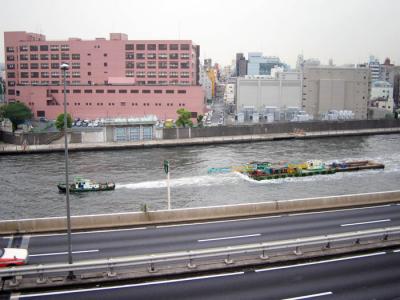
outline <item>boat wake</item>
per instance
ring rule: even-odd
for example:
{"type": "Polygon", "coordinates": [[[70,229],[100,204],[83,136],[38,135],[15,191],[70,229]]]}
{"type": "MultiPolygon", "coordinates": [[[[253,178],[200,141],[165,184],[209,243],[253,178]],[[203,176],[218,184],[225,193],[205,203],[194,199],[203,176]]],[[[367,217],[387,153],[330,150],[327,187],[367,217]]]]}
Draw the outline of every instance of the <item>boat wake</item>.
{"type": "MultiPolygon", "coordinates": [[[[238,177],[231,173],[217,176],[210,175],[202,176],[185,177],[173,179],[170,180],[170,187],[182,187],[195,185],[198,186],[211,186],[218,185],[231,184],[239,181],[238,177]]],[[[128,189],[147,189],[162,188],[166,188],[166,180],[159,180],[155,181],[149,181],[134,183],[116,184],[116,188],[119,189],[123,188],[128,189]]]]}

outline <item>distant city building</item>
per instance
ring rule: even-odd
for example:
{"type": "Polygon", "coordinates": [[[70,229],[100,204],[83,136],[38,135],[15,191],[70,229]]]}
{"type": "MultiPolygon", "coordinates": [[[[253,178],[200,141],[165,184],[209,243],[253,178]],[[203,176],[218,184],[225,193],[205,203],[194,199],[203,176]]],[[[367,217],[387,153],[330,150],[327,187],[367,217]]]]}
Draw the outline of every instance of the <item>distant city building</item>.
{"type": "Polygon", "coordinates": [[[371,81],[373,81],[380,80],[381,74],[381,66],[378,58],[373,57],[375,56],[370,56],[368,64],[371,74],[371,81]]]}
{"type": "Polygon", "coordinates": [[[244,53],[237,53],[236,56],[236,77],[241,77],[247,75],[247,61],[243,54],[244,53]]]}
{"type": "Polygon", "coordinates": [[[297,59],[296,66],[296,70],[302,72],[303,72],[304,68],[304,67],[319,66],[320,64],[320,63],[319,59],[314,58],[304,59],[304,55],[300,54],[297,59]]]}
{"type": "Polygon", "coordinates": [[[400,84],[400,66],[396,66],[390,63],[390,59],[386,59],[384,64],[381,67],[380,80],[389,82],[392,85],[393,89],[393,93],[392,95],[394,103],[395,108],[399,108],[400,100],[399,90],[400,84]]]}
{"type": "Polygon", "coordinates": [[[204,59],[204,67],[206,70],[212,68],[212,59],[210,58],[206,59],[204,59]]]}
{"type": "Polygon", "coordinates": [[[248,55],[247,74],[250,75],[270,75],[271,73],[271,69],[275,67],[283,66],[283,64],[280,60],[279,57],[271,56],[262,56],[262,52],[249,52],[248,55]]]}
{"type": "Polygon", "coordinates": [[[286,108],[289,107],[301,108],[301,97],[302,89],[301,74],[298,72],[276,72],[274,77],[264,75],[260,75],[241,77],[237,78],[237,112],[241,111],[246,107],[252,107],[257,111],[261,112],[266,107],[286,108]]]}
{"type": "Polygon", "coordinates": [[[230,83],[225,85],[224,98],[224,102],[228,104],[233,104],[235,101],[235,84],[230,83]]]}
{"type": "Polygon", "coordinates": [[[365,67],[343,67],[321,66],[308,66],[304,68],[303,79],[303,87],[302,108],[309,114],[316,118],[320,118],[328,112],[333,110],[340,111],[351,111],[354,115],[354,119],[367,119],[367,104],[369,97],[369,69],[365,67]]]}
{"type": "Polygon", "coordinates": [[[383,108],[389,111],[389,112],[393,112],[394,103],[393,102],[393,87],[389,82],[385,81],[374,81],[371,85],[371,89],[370,106],[373,107],[383,108]]]}
{"type": "Polygon", "coordinates": [[[199,84],[199,63],[200,47],[187,40],[128,40],[127,34],[111,33],[109,41],[102,37],[92,40],[83,40],[76,38],[58,41],[47,41],[44,35],[24,32],[4,32],[4,39],[6,66],[7,101],[13,102],[18,101],[23,102],[30,107],[36,117],[56,118],[58,114],[63,112],[63,74],[59,67],[63,63],[69,64],[67,76],[68,110],[74,118],[87,119],[155,115],[161,120],[176,119],[178,108],[188,109],[194,118],[204,113],[204,94],[199,84]]]}
{"type": "Polygon", "coordinates": [[[200,85],[202,86],[205,96],[207,100],[211,100],[212,98],[212,83],[208,75],[208,73],[204,67],[205,66],[201,66],[200,69],[200,85]]]}

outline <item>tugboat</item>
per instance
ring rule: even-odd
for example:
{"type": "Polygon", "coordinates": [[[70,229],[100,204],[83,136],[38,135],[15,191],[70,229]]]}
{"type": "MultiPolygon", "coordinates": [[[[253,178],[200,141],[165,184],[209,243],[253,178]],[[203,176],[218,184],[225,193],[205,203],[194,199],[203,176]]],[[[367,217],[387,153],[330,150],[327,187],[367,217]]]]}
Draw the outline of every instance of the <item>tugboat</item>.
{"type": "Polygon", "coordinates": [[[325,163],[319,160],[310,160],[305,162],[296,163],[278,162],[280,163],[262,162],[251,162],[245,165],[241,166],[226,168],[211,168],[207,171],[210,173],[225,173],[231,171],[236,171],[248,176],[250,178],[257,181],[275,179],[290,177],[298,177],[318,175],[333,174],[337,172],[345,172],[372,169],[382,169],[386,166],[383,164],[368,160],[356,161],[346,161],[329,163],[325,163]]]}
{"type": "MultiPolygon", "coordinates": [[[[114,190],[115,188],[115,183],[111,182],[109,182],[99,183],[89,179],[85,179],[80,177],[75,177],[74,179],[74,183],[70,184],[69,189],[70,193],[88,192],[93,191],[107,191],[114,190]]],[[[57,186],[59,190],[59,192],[61,192],[65,193],[66,191],[66,187],[65,183],[59,183],[57,186]]]]}

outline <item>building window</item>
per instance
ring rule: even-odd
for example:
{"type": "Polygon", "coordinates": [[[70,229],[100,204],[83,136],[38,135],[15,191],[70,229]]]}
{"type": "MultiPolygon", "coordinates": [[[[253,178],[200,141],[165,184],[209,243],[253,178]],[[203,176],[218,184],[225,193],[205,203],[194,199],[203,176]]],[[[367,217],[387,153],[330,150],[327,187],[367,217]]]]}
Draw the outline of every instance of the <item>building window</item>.
{"type": "Polygon", "coordinates": [[[37,63],[31,63],[30,68],[33,69],[38,69],[39,68],[39,64],[37,63]]]}
{"type": "Polygon", "coordinates": [[[68,44],[65,44],[61,45],[61,51],[69,51],[70,49],[68,44]]]}
{"type": "Polygon", "coordinates": [[[126,62],[126,68],[129,69],[133,69],[134,67],[134,62],[126,62]]]}
{"type": "Polygon", "coordinates": [[[91,76],[91,72],[86,73],[89,75],[87,76],[91,76]]]}
{"type": "Polygon", "coordinates": [[[186,53],[183,53],[180,55],[181,59],[189,59],[190,58],[190,54],[186,53]]]}
{"type": "Polygon", "coordinates": [[[58,78],[59,77],[59,73],[55,71],[52,71],[51,73],[51,77],[54,78],[58,78]]]}
{"type": "Polygon", "coordinates": [[[90,89],[86,89],[85,88],[84,93],[89,93],[87,94],[94,92],[90,89]]]}
{"type": "Polygon", "coordinates": [[[59,58],[59,54],[51,54],[51,60],[58,60],[59,58]]]}
{"type": "Polygon", "coordinates": [[[153,128],[149,126],[144,126],[143,129],[143,140],[151,140],[153,135],[153,128]]]}
{"type": "Polygon", "coordinates": [[[75,78],[79,78],[80,76],[80,72],[79,71],[76,71],[72,72],[72,77],[75,78]]]}
{"type": "Polygon", "coordinates": [[[168,54],[164,53],[160,53],[158,56],[159,59],[167,59],[168,58],[168,54]]]}
{"type": "Polygon", "coordinates": [[[15,59],[13,55],[7,55],[6,60],[10,61],[14,61],[15,59]]]}
{"type": "Polygon", "coordinates": [[[80,63],[79,62],[77,63],[78,62],[73,62],[71,65],[72,69],[80,69],[80,63]]]}
{"type": "Polygon", "coordinates": [[[27,49],[29,49],[27,45],[23,45],[19,46],[20,53],[21,52],[25,52],[29,50],[27,49]]]}
{"type": "Polygon", "coordinates": [[[121,94],[126,94],[127,92],[127,90],[124,89],[117,91],[121,94]]]}
{"type": "Polygon", "coordinates": [[[179,54],[177,53],[170,53],[169,56],[170,59],[179,59],[179,54]]]}
{"type": "Polygon", "coordinates": [[[7,53],[11,53],[14,52],[14,48],[12,47],[6,47],[6,51],[7,53]]]}
{"type": "Polygon", "coordinates": [[[170,72],[170,76],[168,77],[173,78],[178,78],[178,72],[170,72]]]}
{"type": "Polygon", "coordinates": [[[15,81],[8,81],[8,86],[15,86],[15,81]]]}
{"type": "Polygon", "coordinates": [[[157,65],[156,66],[156,62],[148,62],[147,64],[147,68],[155,69],[157,65]]]}
{"type": "Polygon", "coordinates": [[[154,93],[157,94],[162,94],[162,90],[154,90],[154,93]]]}
{"type": "Polygon", "coordinates": [[[145,44],[137,44],[136,46],[136,50],[145,50],[145,44]]]}
{"type": "Polygon", "coordinates": [[[45,111],[39,110],[37,112],[37,117],[45,117],[45,111]]]}
{"type": "Polygon", "coordinates": [[[15,72],[8,72],[7,74],[7,78],[15,78],[15,72]]]}
{"type": "Polygon", "coordinates": [[[116,91],[112,89],[111,90],[107,90],[107,93],[115,93],[116,91]]]}
{"type": "Polygon", "coordinates": [[[80,95],[81,91],[82,90],[76,89],[74,89],[73,92],[74,94],[78,94],[79,93],[80,95]]]}
{"type": "Polygon", "coordinates": [[[30,51],[38,51],[38,46],[36,45],[31,45],[30,47],[30,51]]]}
{"type": "Polygon", "coordinates": [[[188,62],[183,62],[180,64],[181,68],[186,69],[188,69],[190,67],[190,63],[188,62]]]}
{"type": "Polygon", "coordinates": [[[72,60],[79,60],[80,58],[80,54],[72,54],[72,60]]]}
{"type": "Polygon", "coordinates": [[[97,88],[95,92],[98,93],[104,93],[104,90],[98,89],[97,88]]]}
{"type": "Polygon", "coordinates": [[[167,62],[159,62],[158,66],[160,69],[164,69],[168,67],[168,66],[167,62]]]}
{"type": "Polygon", "coordinates": [[[148,53],[147,55],[147,59],[156,59],[156,53],[148,53]]]}
{"type": "Polygon", "coordinates": [[[40,54],[40,60],[48,60],[49,58],[48,54],[40,54]]]}
{"type": "Polygon", "coordinates": [[[126,72],[125,76],[128,77],[134,77],[134,72],[132,71],[126,71],[126,72]]]}
{"type": "Polygon", "coordinates": [[[170,62],[169,67],[172,69],[177,69],[179,66],[178,62],[170,62]]]}
{"type": "Polygon", "coordinates": [[[137,59],[145,59],[145,54],[143,53],[137,53],[136,56],[137,59]]]}
{"type": "Polygon", "coordinates": [[[190,45],[188,44],[181,44],[180,46],[180,50],[190,50],[190,45]]]}
{"type": "Polygon", "coordinates": [[[104,62],[104,66],[107,67],[108,65],[108,63],[106,62],[104,62]]]}
{"type": "Polygon", "coordinates": [[[38,60],[39,59],[39,55],[37,54],[31,54],[30,57],[31,60],[38,60]]]}
{"type": "Polygon", "coordinates": [[[159,77],[162,78],[167,78],[168,74],[167,72],[159,72],[159,77]]]}
{"type": "Polygon", "coordinates": [[[126,44],[125,46],[125,50],[134,50],[134,44],[126,44]]]}
{"type": "Polygon", "coordinates": [[[174,90],[166,90],[166,93],[169,94],[174,94],[174,90]]]}
{"type": "Polygon", "coordinates": [[[139,78],[144,78],[145,76],[145,72],[137,72],[136,74],[138,75],[135,75],[139,78]]]}
{"type": "Polygon", "coordinates": [[[67,53],[61,53],[61,59],[64,60],[69,60],[70,59],[70,55],[67,53]]]}
{"type": "Polygon", "coordinates": [[[8,90],[8,95],[15,95],[15,90],[11,89],[8,90]]]}
{"type": "Polygon", "coordinates": [[[144,69],[145,67],[145,63],[144,62],[142,63],[138,63],[136,64],[136,68],[140,69],[144,69]]]}
{"type": "Polygon", "coordinates": [[[130,90],[131,93],[139,93],[139,90],[130,90]]]}
{"type": "Polygon", "coordinates": [[[120,102],[121,107],[122,106],[126,106],[126,102],[120,102]]]}
{"type": "Polygon", "coordinates": [[[8,70],[11,69],[15,69],[15,64],[7,64],[7,68],[8,70]]]}
{"type": "Polygon", "coordinates": [[[49,64],[47,63],[41,63],[41,68],[44,69],[48,69],[49,68],[49,64]]]}
{"type": "Polygon", "coordinates": [[[189,72],[181,72],[180,77],[183,78],[189,78],[189,72]]]}
{"type": "Polygon", "coordinates": [[[50,50],[53,51],[58,51],[59,50],[59,46],[57,45],[50,45],[50,50]]]}
{"type": "Polygon", "coordinates": [[[149,90],[142,90],[143,95],[144,94],[148,94],[152,92],[149,90]]]}
{"type": "Polygon", "coordinates": [[[60,67],[59,63],[51,63],[51,68],[54,69],[59,69],[60,67]]]}
{"type": "Polygon", "coordinates": [[[158,50],[167,50],[167,44],[159,44],[158,46],[158,50]]]}
{"type": "Polygon", "coordinates": [[[20,60],[28,60],[29,58],[30,57],[26,54],[20,54],[20,60]]]}
{"type": "Polygon", "coordinates": [[[49,47],[48,49],[48,45],[40,45],[40,51],[48,51],[49,47]]]}
{"type": "Polygon", "coordinates": [[[186,90],[178,90],[178,94],[186,94],[186,90]]]}
{"type": "Polygon", "coordinates": [[[147,75],[149,78],[155,78],[156,76],[156,72],[148,72],[147,75]]]}
{"type": "Polygon", "coordinates": [[[132,52],[128,52],[126,53],[125,54],[125,58],[128,59],[134,59],[134,53],[132,52]]]}
{"type": "Polygon", "coordinates": [[[147,50],[156,50],[156,44],[147,44],[147,50]]]}
{"type": "Polygon", "coordinates": [[[169,46],[169,50],[179,50],[178,45],[179,44],[170,44],[169,46]]]}

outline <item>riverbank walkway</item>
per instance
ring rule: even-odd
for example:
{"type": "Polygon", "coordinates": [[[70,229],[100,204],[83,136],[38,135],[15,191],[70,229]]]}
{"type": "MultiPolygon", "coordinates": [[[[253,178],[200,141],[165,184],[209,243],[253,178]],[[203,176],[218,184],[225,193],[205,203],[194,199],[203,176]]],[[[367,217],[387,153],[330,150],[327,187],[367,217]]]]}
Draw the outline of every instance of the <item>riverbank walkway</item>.
{"type": "MultiPolygon", "coordinates": [[[[104,150],[127,149],[153,148],[162,147],[170,147],[204,145],[239,143],[257,142],[266,141],[293,139],[323,138],[328,137],[351,136],[382,134],[389,134],[400,133],[400,128],[382,128],[351,130],[325,131],[316,131],[312,132],[298,131],[287,133],[266,134],[252,135],[226,136],[180,139],[169,139],[141,141],[123,142],[95,143],[68,143],[69,151],[89,151],[104,150]]],[[[58,152],[64,151],[64,143],[40,145],[24,145],[0,144],[0,155],[58,152]]]]}

